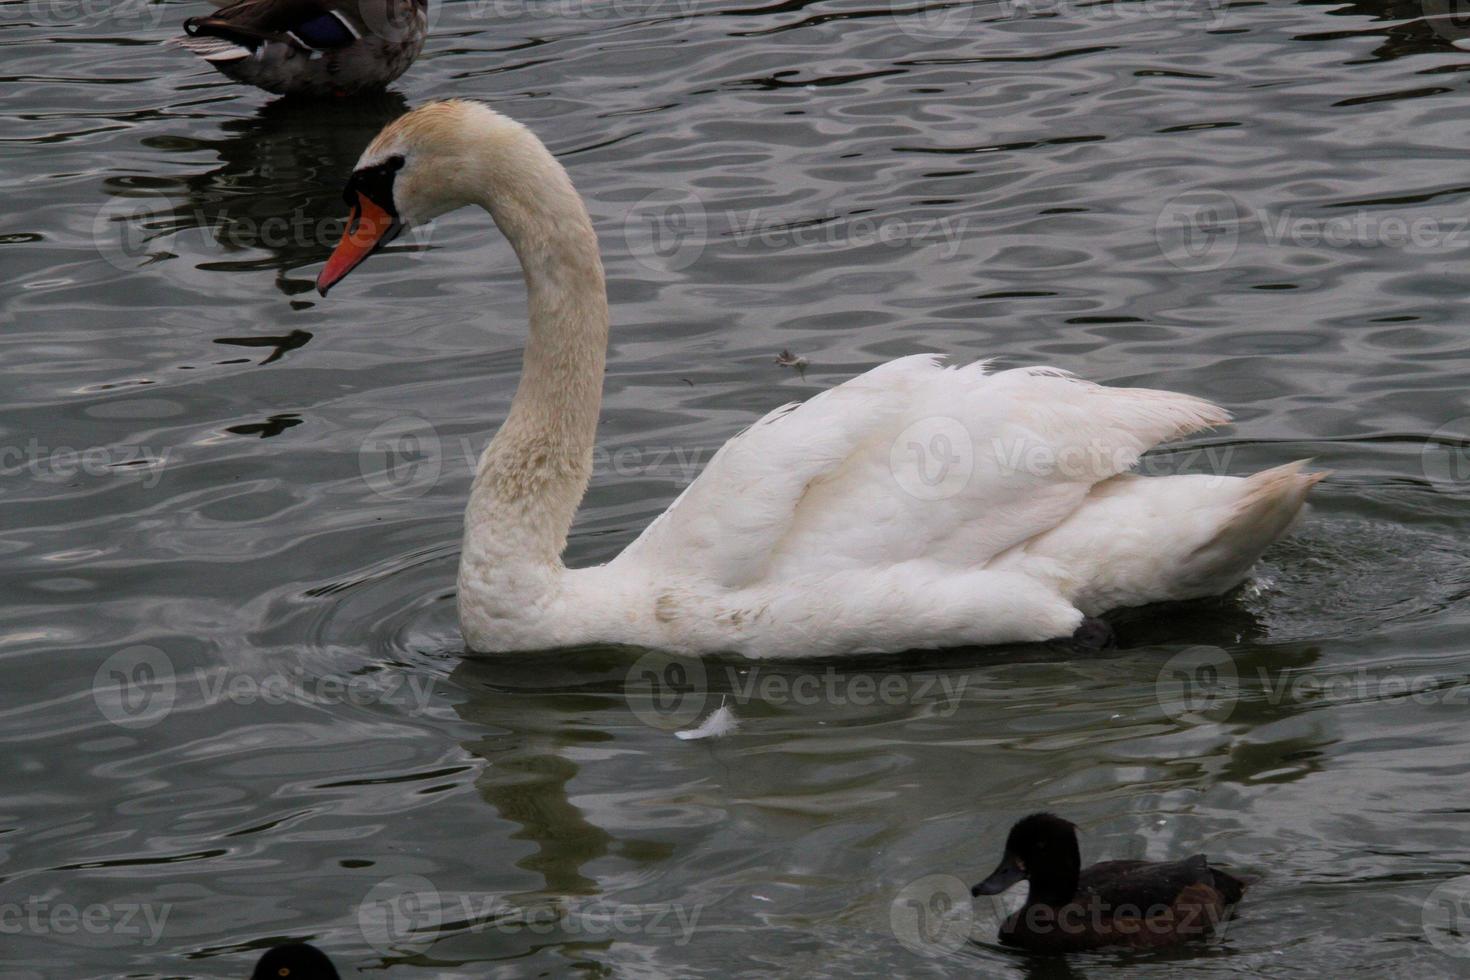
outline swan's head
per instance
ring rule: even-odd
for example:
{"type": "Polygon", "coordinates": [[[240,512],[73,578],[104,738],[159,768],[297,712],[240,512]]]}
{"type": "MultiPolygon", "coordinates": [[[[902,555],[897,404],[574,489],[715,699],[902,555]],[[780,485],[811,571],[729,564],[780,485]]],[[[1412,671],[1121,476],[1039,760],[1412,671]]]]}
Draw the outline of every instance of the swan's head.
{"type": "Polygon", "coordinates": [[[351,210],[346,231],[318,278],[316,286],[322,295],[364,260],[391,242],[406,226],[426,223],[438,216],[472,203],[482,203],[493,174],[525,156],[524,148],[541,144],[524,126],[482,104],[464,100],[449,100],[420,106],[387,125],[362,154],[344,190],[344,200],[351,210]]]}

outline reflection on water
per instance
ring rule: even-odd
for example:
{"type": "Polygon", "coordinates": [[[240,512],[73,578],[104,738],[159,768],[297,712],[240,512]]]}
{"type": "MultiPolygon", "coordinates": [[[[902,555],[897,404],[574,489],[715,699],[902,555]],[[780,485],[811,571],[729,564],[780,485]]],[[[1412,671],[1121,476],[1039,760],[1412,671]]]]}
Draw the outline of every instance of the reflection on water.
{"type": "MultiPolygon", "coordinates": [[[[1342,4],[1331,4],[1329,12],[1345,17],[1356,18],[1369,17],[1376,21],[1387,22],[1384,26],[1364,28],[1356,25],[1351,31],[1329,31],[1304,35],[1302,39],[1329,42],[1347,37],[1359,37],[1365,34],[1381,34],[1386,41],[1372,52],[1374,58],[1390,59],[1422,54],[1452,52],[1460,47],[1460,42],[1470,41],[1470,22],[1451,0],[1367,0],[1342,4]]],[[[1316,6],[1320,0],[1301,0],[1316,6]]]]}
{"type": "Polygon", "coordinates": [[[160,45],[175,15],[126,19],[95,8],[62,24],[37,3],[6,6],[6,212],[0,480],[0,744],[0,910],[24,908],[27,926],[5,938],[8,976],[95,976],[242,976],[257,950],[287,937],[319,942],[345,966],[406,976],[919,977],[1375,976],[1456,973],[1455,939],[1424,924],[1430,893],[1466,873],[1466,508],[1463,274],[1467,244],[1451,233],[1408,245],[1370,236],[1339,246],[1287,231],[1342,217],[1364,227],[1462,220],[1467,136],[1456,112],[1469,59],[1453,12],[1425,5],[873,4],[864,0],[804,0],[763,6],[444,5],[426,54],[383,99],[312,106],[273,102],[160,45]],[[778,664],[645,661],[639,651],[587,650],[537,657],[465,658],[454,618],[454,571],[471,468],[515,388],[525,302],[510,251],[481,217],[443,218],[424,263],[366,267],[356,288],[321,304],[309,288],[343,220],[342,182],[371,136],[410,104],[447,95],[479,96],[535,125],[568,164],[600,230],[614,314],[598,472],[567,552],[571,564],[606,560],[686,486],[690,474],[652,459],[699,461],[766,410],[918,349],[1062,366],[1099,381],[1175,388],[1221,401],[1240,419],[1236,429],[1150,462],[1171,469],[1249,471],[1311,455],[1333,472],[1296,537],[1269,553],[1255,582],[1228,598],[1119,615],[1120,648],[1089,656],[1043,647],[778,664]],[[977,880],[1017,816],[1043,808],[1080,823],[1087,860],[1198,853],[1257,879],[1226,932],[1212,943],[1164,953],[1038,959],[997,947],[989,908],[953,901],[961,942],[904,933],[893,906],[918,881],[977,880]],[[1170,205],[1191,194],[1235,208],[1228,250],[1169,257],[1170,205]],[[374,478],[373,432],[404,423],[438,451],[431,477],[402,487],[374,478]],[[639,222],[661,193],[696,206],[662,255],[639,222]],[[671,737],[724,702],[742,730],[715,743],[671,737]],[[874,240],[863,229],[920,229],[941,221],[951,235],[874,240]],[[120,916],[149,909],[157,931],[128,931],[120,916]],[[110,926],[63,932],[71,907],[110,926]],[[775,363],[785,350],[808,362],[802,374],[775,363]]]}
{"type": "MultiPolygon", "coordinates": [[[[548,723],[566,721],[565,695],[548,697],[531,691],[506,690],[496,679],[496,672],[471,660],[457,666],[451,680],[475,693],[473,699],[455,708],[463,719],[485,729],[506,731],[502,737],[491,736],[465,745],[465,749],[489,763],[477,781],[477,789],[499,816],[520,826],[510,838],[531,843],[536,851],[517,861],[516,866],[540,875],[545,883],[532,891],[551,896],[597,894],[596,882],[584,874],[584,866],[606,855],[613,837],[593,823],[568,799],[568,785],[581,768],[569,758],[578,749],[613,742],[613,736],[594,728],[548,723]]],[[[603,701],[588,698],[590,711],[605,705],[603,701]]]]}
{"type": "Polygon", "coordinates": [[[102,188],[135,208],[118,212],[132,227],[117,232],[133,245],[131,258],[163,260],[184,250],[223,254],[200,267],[219,272],[276,270],[278,288],[289,297],[311,289],[309,280],[288,278],[289,270],[316,261],[340,239],[346,219],[341,190],[364,148],[384,125],[407,110],[407,101],[399,92],[323,102],[281,98],[263,105],[252,117],[224,122],[220,138],[200,139],[171,134],[143,138],[142,145],[161,154],[213,155],[218,163],[207,171],[180,178],[122,176],[105,178],[102,188]],[[180,241],[193,232],[195,241],[180,241]]]}

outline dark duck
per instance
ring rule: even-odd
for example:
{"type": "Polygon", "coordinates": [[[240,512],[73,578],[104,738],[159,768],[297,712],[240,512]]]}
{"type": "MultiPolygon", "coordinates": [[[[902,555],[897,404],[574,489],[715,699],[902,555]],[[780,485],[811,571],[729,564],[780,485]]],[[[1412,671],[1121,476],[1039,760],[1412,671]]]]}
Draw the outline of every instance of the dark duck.
{"type": "Polygon", "coordinates": [[[1071,952],[1108,947],[1146,948],[1167,946],[1209,935],[1241,897],[1246,883],[1211,865],[1203,854],[1172,862],[1106,861],[1082,869],[1076,826],[1050,813],[1026,816],[1011,828],[1000,864],[988,878],[971,888],[974,896],[998,895],[1023,879],[1030,883],[1025,905],[1002,923],[998,937],[1002,943],[1036,952],[1071,952]]]}
{"type": "Polygon", "coordinates": [[[428,0],[241,0],[223,6],[213,14],[189,18],[184,24],[185,35],[177,41],[231,79],[280,94],[311,96],[347,96],[381,89],[401,75],[420,53],[428,33],[428,0]]]}
{"type": "Polygon", "coordinates": [[[335,980],[341,980],[330,959],[316,947],[303,943],[290,943],[276,946],[266,952],[257,963],[251,976],[251,980],[335,980]]]}

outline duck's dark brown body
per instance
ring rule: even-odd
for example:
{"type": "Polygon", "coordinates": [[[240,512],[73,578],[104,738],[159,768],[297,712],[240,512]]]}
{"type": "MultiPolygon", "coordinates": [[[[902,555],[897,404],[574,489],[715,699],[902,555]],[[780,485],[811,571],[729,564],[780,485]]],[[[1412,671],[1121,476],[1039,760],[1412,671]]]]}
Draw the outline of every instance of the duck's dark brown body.
{"type": "Polygon", "coordinates": [[[1002,943],[1038,952],[1073,952],[1110,946],[1159,947],[1211,935],[1242,895],[1244,882],[1210,865],[1203,854],[1172,862],[1108,861],[1082,869],[1075,825],[1054,815],[1042,813],[1025,817],[1011,829],[1002,861],[993,874],[971,890],[974,895],[996,895],[1024,879],[1031,884],[1026,904],[1003,922],[998,936],[1002,943]]]}
{"type": "Polygon", "coordinates": [[[999,937],[1003,943],[1036,951],[1069,952],[1116,945],[1143,948],[1164,946],[1210,935],[1242,895],[1244,883],[1229,874],[1209,866],[1203,854],[1176,862],[1113,861],[1100,863],[1082,871],[1074,900],[1059,906],[1030,902],[1002,924],[999,937]]]}

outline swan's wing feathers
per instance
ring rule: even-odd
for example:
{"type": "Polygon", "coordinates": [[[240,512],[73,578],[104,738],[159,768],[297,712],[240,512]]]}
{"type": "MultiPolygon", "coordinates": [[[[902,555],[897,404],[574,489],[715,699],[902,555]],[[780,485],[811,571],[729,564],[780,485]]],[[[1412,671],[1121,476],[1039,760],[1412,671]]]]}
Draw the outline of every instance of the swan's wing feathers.
{"type": "Polygon", "coordinates": [[[801,403],[792,403],[773,410],[722,446],[701,474],[616,560],[652,564],[671,572],[704,575],[731,588],[746,583],[762,571],[776,542],[790,528],[806,490],[815,480],[839,467],[873,431],[899,412],[925,377],[942,372],[937,355],[923,354],[894,360],[801,403]]]}
{"type": "Polygon", "coordinates": [[[1228,419],[1223,411],[1199,399],[1167,392],[1103,387],[1052,369],[1020,369],[988,375],[965,369],[934,373],[883,431],[878,431],[836,471],[809,487],[790,532],[776,544],[772,568],[784,576],[830,569],[924,559],[957,569],[981,567],[996,555],[1061,523],[1082,503],[1092,485],[1131,469],[1140,455],[1155,444],[1228,419]]]}
{"type": "Polygon", "coordinates": [[[1009,547],[1058,525],[1081,503],[1092,485],[1131,468],[1141,453],[1160,442],[1227,420],[1223,410],[1184,394],[1098,386],[1053,369],[1018,369],[987,375],[985,363],[943,368],[936,356],[922,355],[889,362],[797,406],[774,411],[726,445],[682,496],[618,559],[652,563],[671,573],[702,576],[732,588],[770,576],[781,578],[924,559],[974,569],[1009,547]]]}
{"type": "Polygon", "coordinates": [[[1179,393],[1153,389],[1108,387],[1073,377],[1070,373],[1050,368],[1026,368],[1000,372],[989,379],[992,391],[1015,401],[1014,427],[1023,427],[1057,452],[1059,466],[1067,456],[1076,465],[1095,465],[1100,479],[1126,472],[1147,449],[1201,430],[1229,423],[1230,413],[1208,401],[1179,393]]]}

